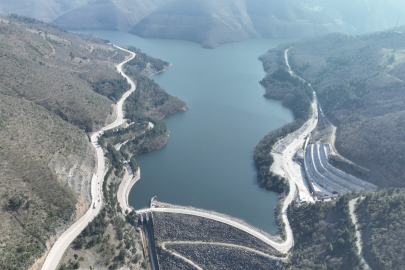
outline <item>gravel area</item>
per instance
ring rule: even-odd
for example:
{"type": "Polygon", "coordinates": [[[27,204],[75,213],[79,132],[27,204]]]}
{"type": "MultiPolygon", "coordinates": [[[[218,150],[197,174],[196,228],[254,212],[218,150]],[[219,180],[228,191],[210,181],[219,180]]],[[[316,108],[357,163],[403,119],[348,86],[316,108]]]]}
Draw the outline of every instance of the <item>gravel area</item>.
{"type": "Polygon", "coordinates": [[[171,204],[163,202],[159,202],[157,201],[155,202],[167,208],[173,208],[191,210],[215,215],[226,218],[244,225],[266,236],[267,238],[279,243],[283,242],[283,241],[280,236],[281,235],[272,235],[264,231],[259,229],[248,223],[244,220],[231,216],[213,211],[208,210],[199,208],[197,208],[190,206],[184,206],[171,204]]]}
{"type": "Polygon", "coordinates": [[[183,260],[179,258],[160,248],[155,249],[157,252],[159,263],[160,270],[195,270],[196,268],[191,265],[183,260]]]}
{"type": "Polygon", "coordinates": [[[164,213],[154,213],[154,225],[155,241],[159,242],[170,241],[192,241],[213,242],[226,243],[244,246],[261,251],[270,255],[279,256],[283,256],[278,251],[260,240],[240,230],[223,223],[199,217],[180,214],[164,213]]]}
{"type": "Polygon", "coordinates": [[[231,247],[227,247],[207,245],[171,245],[169,248],[191,260],[203,268],[212,270],[227,269],[233,270],[260,269],[264,269],[268,270],[281,268],[282,263],[246,250],[231,247]]]}

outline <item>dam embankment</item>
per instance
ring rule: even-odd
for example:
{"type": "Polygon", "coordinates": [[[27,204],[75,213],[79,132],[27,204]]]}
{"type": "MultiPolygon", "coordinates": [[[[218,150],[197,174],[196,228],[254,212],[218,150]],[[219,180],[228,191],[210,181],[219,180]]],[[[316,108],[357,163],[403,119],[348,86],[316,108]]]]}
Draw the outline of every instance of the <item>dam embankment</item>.
{"type": "Polygon", "coordinates": [[[257,183],[257,173],[253,163],[253,151],[258,142],[269,132],[293,120],[291,111],[282,106],[281,102],[263,98],[264,88],[258,83],[265,75],[262,64],[257,58],[269,49],[288,40],[258,39],[223,45],[213,50],[206,50],[194,43],[176,40],[143,39],[123,32],[105,31],[91,31],[98,37],[109,40],[115,44],[132,45],[140,48],[150,55],[170,62],[171,66],[165,71],[151,77],[170,94],[179,97],[189,105],[189,110],[168,116],[163,119],[170,131],[170,137],[167,144],[161,149],[135,158],[142,171],[142,177],[136,184],[129,195],[129,203],[135,210],[147,206],[151,197],[157,195],[160,200],[174,204],[183,205],[212,210],[242,219],[264,231],[274,234],[278,232],[274,216],[274,209],[278,200],[278,194],[261,189],[257,183]]]}

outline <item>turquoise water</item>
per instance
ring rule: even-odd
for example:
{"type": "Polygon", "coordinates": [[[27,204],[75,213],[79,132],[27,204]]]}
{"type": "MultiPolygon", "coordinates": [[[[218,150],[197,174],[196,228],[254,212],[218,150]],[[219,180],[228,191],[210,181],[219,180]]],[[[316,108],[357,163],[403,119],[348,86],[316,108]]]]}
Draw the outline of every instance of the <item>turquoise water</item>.
{"type": "Polygon", "coordinates": [[[165,117],[164,121],[170,130],[170,137],[166,146],[159,150],[136,157],[141,170],[141,180],[132,188],[129,198],[130,205],[137,209],[147,206],[151,197],[157,195],[159,201],[213,210],[240,218],[261,229],[273,234],[277,232],[273,211],[277,201],[278,194],[264,190],[257,185],[256,172],[253,162],[254,147],[268,132],[293,120],[292,112],[281,106],[280,101],[268,100],[263,97],[264,90],[258,82],[265,76],[261,62],[257,58],[268,50],[287,40],[275,39],[256,39],[223,45],[213,50],[206,49],[192,42],[177,40],[145,39],[122,32],[102,31],[90,31],[98,37],[109,40],[118,45],[132,45],[140,48],[148,54],[168,61],[172,64],[166,71],[151,77],[169,93],[182,99],[189,105],[189,110],[165,117]]]}

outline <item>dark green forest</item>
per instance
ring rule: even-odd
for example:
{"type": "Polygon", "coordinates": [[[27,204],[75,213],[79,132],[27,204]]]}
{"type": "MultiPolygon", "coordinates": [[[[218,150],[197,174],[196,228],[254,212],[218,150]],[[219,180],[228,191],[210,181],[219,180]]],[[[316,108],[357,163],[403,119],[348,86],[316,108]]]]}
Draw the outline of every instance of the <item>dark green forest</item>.
{"type": "Polygon", "coordinates": [[[255,148],[254,157],[255,166],[258,172],[258,179],[261,186],[267,189],[281,193],[289,192],[288,181],[282,177],[273,173],[269,170],[274,160],[270,153],[275,143],[284,137],[300,128],[309,118],[311,111],[312,89],[308,84],[303,82],[298,78],[293,76],[287,71],[287,67],[283,59],[283,49],[274,50],[273,56],[277,59],[270,60],[267,54],[259,58],[269,73],[259,82],[266,88],[266,92],[265,96],[269,98],[275,98],[269,93],[273,88],[282,89],[284,96],[276,96],[283,99],[283,105],[291,109],[293,112],[295,120],[291,123],[286,124],[282,127],[271,132],[263,138],[255,148]],[[283,65],[273,71],[267,66],[268,62],[275,60],[279,65],[283,65]]]}
{"type": "Polygon", "coordinates": [[[372,181],[380,187],[404,187],[405,163],[405,141],[403,137],[405,130],[405,60],[404,56],[405,44],[404,27],[398,29],[356,36],[335,33],[311,39],[302,40],[292,44],[289,53],[289,61],[293,70],[303,78],[309,82],[317,93],[319,101],[327,117],[337,128],[335,147],[341,155],[370,170],[373,175],[372,181]]]}
{"type": "Polygon", "coordinates": [[[356,211],[361,228],[363,238],[364,256],[371,268],[375,270],[392,269],[405,269],[405,253],[404,249],[405,235],[405,189],[391,188],[390,189],[368,194],[364,198],[357,206],[356,211]]]}
{"type": "Polygon", "coordinates": [[[121,98],[124,93],[130,89],[130,85],[129,84],[125,78],[120,78],[122,79],[117,79],[103,80],[92,83],[92,86],[95,92],[107,97],[113,101],[116,102],[121,98]]]}
{"type": "Polygon", "coordinates": [[[148,64],[150,64],[151,69],[152,69],[156,72],[160,72],[170,65],[171,64],[161,59],[155,58],[150,56],[146,54],[141,50],[140,49],[133,46],[129,46],[128,49],[136,54],[135,58],[128,62],[127,65],[134,67],[136,67],[137,70],[141,72],[145,69],[146,69],[148,64]]]}
{"type": "Polygon", "coordinates": [[[348,269],[362,269],[361,261],[358,255],[358,249],[356,245],[356,241],[355,228],[351,220],[348,202],[353,196],[351,194],[343,196],[332,202],[319,202],[314,203],[297,205],[293,203],[288,207],[288,215],[294,236],[294,245],[289,263],[284,269],[312,269],[316,270],[331,269],[339,269],[343,270],[348,269]]]}

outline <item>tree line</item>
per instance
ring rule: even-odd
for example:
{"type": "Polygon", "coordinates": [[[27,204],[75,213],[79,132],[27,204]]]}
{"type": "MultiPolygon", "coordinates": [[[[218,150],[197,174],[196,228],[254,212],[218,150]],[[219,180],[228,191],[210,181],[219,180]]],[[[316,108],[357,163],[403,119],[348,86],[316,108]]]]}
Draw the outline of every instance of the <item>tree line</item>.
{"type": "Polygon", "coordinates": [[[115,102],[116,102],[121,98],[124,93],[130,89],[130,85],[126,79],[124,78],[119,78],[121,79],[116,79],[102,80],[95,82],[92,83],[93,90],[98,93],[109,98],[111,100],[115,102]]]}
{"type": "Polygon", "coordinates": [[[351,220],[348,202],[357,195],[353,194],[347,194],[331,202],[320,202],[297,205],[293,202],[288,209],[288,215],[294,235],[294,248],[290,257],[290,261],[285,269],[356,269],[358,270],[363,269],[361,260],[358,254],[358,249],[356,243],[356,239],[355,227],[351,220]]]}
{"type": "Polygon", "coordinates": [[[363,251],[366,259],[371,268],[376,270],[389,269],[402,269],[405,264],[405,253],[403,248],[403,244],[405,240],[405,190],[402,188],[391,188],[374,193],[367,194],[364,199],[358,205],[356,210],[359,222],[361,224],[363,239],[363,251]]]}
{"type": "MultiPolygon", "coordinates": [[[[291,123],[286,124],[282,127],[271,132],[263,138],[255,148],[254,155],[254,161],[257,172],[258,181],[261,186],[267,189],[281,193],[289,191],[289,184],[287,179],[270,171],[270,168],[274,161],[271,152],[276,142],[285,137],[289,134],[299,129],[309,118],[311,111],[312,89],[308,84],[293,76],[287,71],[285,62],[280,60],[279,62],[285,67],[280,67],[273,72],[268,74],[260,82],[266,89],[274,87],[282,87],[288,94],[284,95],[283,105],[284,105],[292,110],[295,120],[291,123]]],[[[271,61],[264,56],[260,58],[264,62],[271,61]]],[[[278,58],[281,59],[283,53],[278,53],[278,58]]]]}
{"type": "Polygon", "coordinates": [[[146,68],[148,63],[150,63],[151,68],[158,72],[159,72],[163,71],[166,67],[170,65],[171,64],[163,60],[149,56],[140,50],[140,49],[133,46],[129,46],[128,49],[129,50],[136,53],[136,54],[135,58],[128,62],[127,61],[127,65],[131,66],[136,67],[141,71],[145,69],[146,68]]]}

